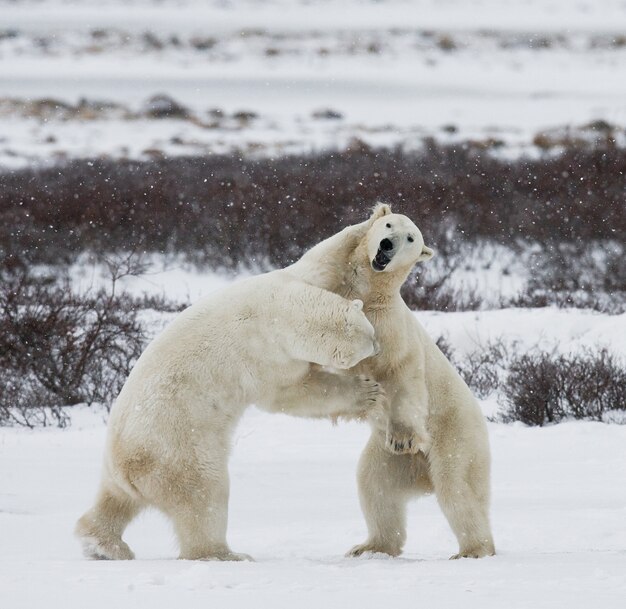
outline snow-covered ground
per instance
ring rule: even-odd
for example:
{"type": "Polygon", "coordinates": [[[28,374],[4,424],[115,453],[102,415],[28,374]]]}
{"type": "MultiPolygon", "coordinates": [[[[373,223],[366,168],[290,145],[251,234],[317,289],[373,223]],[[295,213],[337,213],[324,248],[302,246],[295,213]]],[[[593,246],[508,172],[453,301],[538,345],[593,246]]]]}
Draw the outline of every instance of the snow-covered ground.
{"type": "Polygon", "coordinates": [[[420,499],[410,507],[409,537],[404,556],[397,558],[344,559],[343,553],[366,536],[358,502],[355,479],[356,461],[369,433],[366,426],[301,420],[249,411],[237,433],[231,471],[229,539],[233,549],[254,555],[254,564],[175,561],[177,551],[169,525],[159,513],[147,513],[132,524],[125,537],[138,556],[135,562],[92,562],[84,560],[71,532],[76,519],[89,505],[96,490],[105,431],[101,413],[78,410],[70,430],[0,430],[0,606],[9,609],[103,607],[375,607],[418,603],[430,607],[528,608],[587,607],[622,608],[626,592],[626,426],[571,422],[544,429],[489,424],[493,455],[493,526],[499,555],[481,560],[447,561],[455,551],[455,540],[433,497],[420,499]]]}
{"type": "Polygon", "coordinates": [[[531,150],[537,132],[556,127],[580,127],[601,119],[615,126],[614,136],[620,144],[626,144],[626,6],[623,0],[584,1],[552,0],[499,1],[371,0],[314,3],[301,0],[199,2],[189,0],[84,2],[45,0],[38,2],[0,2],[0,165],[13,166],[77,157],[105,155],[143,157],[161,153],[172,155],[230,152],[277,154],[346,146],[356,137],[370,144],[418,147],[427,135],[448,143],[467,138],[502,142],[512,153],[531,150]],[[123,106],[124,119],[117,112],[68,120],[64,112],[18,112],[8,100],[44,100],[75,104],[82,98],[94,102],[111,101],[123,106]],[[148,97],[165,92],[191,109],[192,120],[148,120],[140,114],[148,97]],[[232,117],[242,111],[256,114],[243,122],[232,117]]]}

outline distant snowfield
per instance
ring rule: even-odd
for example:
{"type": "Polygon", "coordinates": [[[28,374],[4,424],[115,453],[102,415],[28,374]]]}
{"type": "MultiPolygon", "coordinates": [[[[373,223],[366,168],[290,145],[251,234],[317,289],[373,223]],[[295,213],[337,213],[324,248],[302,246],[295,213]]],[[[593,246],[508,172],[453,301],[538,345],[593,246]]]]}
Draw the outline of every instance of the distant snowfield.
{"type": "Polygon", "coordinates": [[[146,121],[110,119],[66,122],[48,117],[21,119],[0,112],[0,165],[14,167],[69,158],[106,155],[144,159],[158,152],[170,155],[230,152],[277,154],[346,147],[354,136],[372,145],[418,147],[427,135],[445,142],[471,138],[500,140],[517,154],[529,150],[536,132],[565,124],[578,127],[601,119],[619,127],[618,142],[626,146],[626,6],[622,0],[571,3],[565,0],[513,2],[407,1],[312,3],[294,0],[270,2],[132,2],[82,3],[47,0],[42,2],[0,3],[0,98],[54,99],[75,104],[80,98],[116,101],[136,110],[153,94],[166,93],[191,108],[205,124],[180,120],[146,121]],[[233,129],[205,121],[206,112],[216,107],[228,114],[243,110],[258,113],[257,119],[233,129]],[[328,108],[342,115],[338,120],[315,120],[311,113],[328,108]]]}
{"type": "Polygon", "coordinates": [[[560,32],[571,30],[589,32],[610,31],[623,32],[626,27],[626,9],[623,0],[579,0],[475,0],[470,4],[457,0],[420,0],[419,4],[411,0],[347,0],[339,4],[331,0],[157,0],[19,0],[0,0],[7,23],[37,31],[81,26],[86,23],[94,27],[126,27],[133,30],[179,31],[215,33],[226,31],[259,28],[298,31],[306,27],[313,30],[332,30],[386,28],[411,28],[465,30],[470,27],[479,30],[501,29],[511,31],[560,32]]]}

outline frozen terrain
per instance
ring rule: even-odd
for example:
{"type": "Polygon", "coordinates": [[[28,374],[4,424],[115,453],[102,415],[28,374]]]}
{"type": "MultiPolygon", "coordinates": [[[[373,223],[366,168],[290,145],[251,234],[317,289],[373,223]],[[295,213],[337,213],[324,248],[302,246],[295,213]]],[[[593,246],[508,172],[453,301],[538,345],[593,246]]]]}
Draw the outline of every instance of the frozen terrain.
{"type": "Polygon", "coordinates": [[[134,562],[92,562],[84,560],[72,535],[73,523],[94,497],[105,431],[99,412],[76,411],[72,428],[64,431],[0,429],[0,605],[9,609],[31,609],[38,606],[81,607],[320,607],[405,605],[419,603],[429,607],[533,608],[582,607],[621,608],[626,594],[626,426],[570,422],[546,429],[489,424],[493,456],[493,526],[499,555],[481,560],[447,561],[456,550],[455,541],[432,496],[411,504],[407,548],[402,558],[347,559],[342,554],[365,536],[365,525],[359,510],[355,479],[356,461],[368,435],[366,426],[298,420],[251,410],[237,433],[231,471],[230,543],[235,550],[252,553],[255,563],[176,562],[177,552],[169,525],[158,513],[147,513],[132,524],[125,537],[138,556],[134,562]]]}
{"type": "Polygon", "coordinates": [[[429,135],[447,143],[470,138],[508,147],[511,153],[532,151],[535,134],[554,128],[579,128],[602,121],[615,127],[614,137],[622,146],[626,140],[626,6],[623,0],[569,2],[565,0],[411,2],[400,0],[309,3],[303,0],[197,2],[193,1],[92,2],[49,0],[38,2],[0,2],[0,164],[11,167],[72,157],[108,155],[141,158],[158,155],[197,154],[238,151],[255,154],[277,154],[348,146],[356,138],[372,145],[399,145],[414,149],[429,135]],[[148,98],[164,92],[186,106],[192,114],[185,118],[155,120],[145,115],[148,98]]]}

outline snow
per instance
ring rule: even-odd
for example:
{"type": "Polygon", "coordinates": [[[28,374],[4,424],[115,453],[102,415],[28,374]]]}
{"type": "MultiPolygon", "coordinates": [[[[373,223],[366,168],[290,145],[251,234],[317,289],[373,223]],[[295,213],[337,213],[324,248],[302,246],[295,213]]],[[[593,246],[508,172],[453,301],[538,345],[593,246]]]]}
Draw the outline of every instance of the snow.
{"type": "Polygon", "coordinates": [[[229,540],[233,549],[253,554],[255,563],[198,563],[175,560],[176,548],[169,524],[156,512],[147,513],[129,526],[126,538],[138,557],[134,562],[92,562],[83,559],[71,532],[75,521],[89,505],[96,490],[105,433],[103,413],[79,407],[69,430],[36,430],[0,429],[0,606],[15,609],[45,606],[82,607],[241,607],[249,604],[259,607],[377,606],[391,602],[416,602],[434,607],[533,607],[621,607],[626,593],[626,485],[626,426],[576,422],[541,429],[489,424],[493,456],[493,527],[499,555],[481,560],[447,561],[456,550],[454,537],[432,496],[411,503],[407,547],[401,558],[348,559],[342,554],[365,537],[365,526],[358,505],[355,477],[356,461],[369,433],[365,425],[306,421],[250,410],[237,432],[232,462],[229,540]]]}
{"type": "Polygon", "coordinates": [[[433,338],[444,336],[461,357],[500,339],[520,353],[536,350],[569,354],[582,351],[588,348],[594,350],[605,348],[622,357],[626,357],[626,314],[616,315],[601,314],[592,310],[568,309],[548,307],[533,309],[507,309],[473,312],[420,312],[415,314],[433,338]]]}
{"type": "MultiPolygon", "coordinates": [[[[146,265],[144,274],[122,277],[119,281],[120,290],[136,297],[148,296],[163,297],[175,303],[184,304],[194,302],[203,296],[207,296],[234,281],[250,275],[252,270],[241,271],[235,275],[224,270],[212,272],[201,272],[181,258],[174,256],[164,256],[156,254],[146,254],[141,257],[141,262],[146,265]]],[[[93,263],[89,256],[79,256],[68,270],[73,289],[81,293],[91,290],[110,289],[110,275],[104,265],[93,263]]],[[[49,271],[46,267],[42,267],[42,272],[49,271]]]]}
{"type": "Polygon", "coordinates": [[[75,104],[80,98],[112,100],[137,110],[153,94],[167,93],[194,110],[196,121],[158,121],[109,119],[67,121],[0,114],[0,166],[15,167],[57,159],[105,155],[147,159],[156,149],[169,155],[241,152],[252,154],[279,154],[346,147],[355,136],[374,146],[418,148],[426,135],[445,142],[492,138],[505,142],[507,153],[531,152],[534,134],[553,127],[579,127],[599,119],[615,125],[618,144],[626,145],[626,58],[626,8],[623,1],[577,2],[562,0],[415,2],[402,1],[315,3],[293,0],[266,2],[132,2],[82,3],[49,0],[0,4],[0,53],[0,98],[37,99],[51,97],[75,104]],[[218,107],[231,114],[239,110],[252,110],[260,116],[246,125],[208,125],[206,111],[218,107]],[[341,120],[314,120],[312,113],[325,107],[340,112],[341,120]],[[194,40],[209,43],[197,49],[194,40]],[[441,129],[454,126],[453,135],[441,129]]]}
{"type": "Polygon", "coordinates": [[[105,27],[124,27],[142,31],[153,29],[164,31],[180,30],[219,33],[231,29],[238,31],[254,29],[301,30],[304,24],[311,30],[330,30],[420,27],[426,29],[475,30],[490,30],[499,28],[504,30],[546,32],[579,31],[595,32],[607,29],[622,33],[626,27],[626,11],[623,0],[578,0],[475,0],[470,4],[455,0],[422,0],[418,3],[408,0],[347,0],[339,4],[331,0],[312,2],[308,0],[200,0],[130,1],[68,0],[23,1],[17,4],[10,0],[0,2],[7,23],[37,31],[46,31],[97,23],[105,27]]]}

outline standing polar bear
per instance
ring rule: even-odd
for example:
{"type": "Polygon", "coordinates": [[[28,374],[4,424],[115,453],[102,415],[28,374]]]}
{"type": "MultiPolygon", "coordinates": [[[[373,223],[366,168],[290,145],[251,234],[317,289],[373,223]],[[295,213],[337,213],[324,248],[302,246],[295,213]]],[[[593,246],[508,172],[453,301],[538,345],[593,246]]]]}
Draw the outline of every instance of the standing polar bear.
{"type": "Polygon", "coordinates": [[[238,560],[250,557],[232,552],[226,542],[229,491],[228,462],[232,434],[246,407],[255,402],[260,408],[303,416],[364,417],[370,407],[383,406],[384,394],[378,384],[367,377],[334,375],[311,364],[347,370],[377,350],[372,324],[364,316],[360,300],[348,300],[299,280],[295,275],[281,270],[241,281],[185,310],[150,344],[134,366],[111,412],[100,488],[94,506],[77,522],[76,533],[82,542],[85,555],[92,558],[132,559],[133,553],[121,537],[127,525],[144,506],[155,506],[171,519],[180,545],[180,558],[238,560]]]}
{"type": "Polygon", "coordinates": [[[400,296],[400,288],[417,262],[428,260],[434,254],[424,243],[420,230],[404,215],[393,214],[387,205],[378,205],[368,222],[348,228],[315,247],[287,270],[304,280],[347,298],[358,298],[364,302],[364,312],[373,324],[381,353],[360,362],[353,372],[372,376],[384,386],[389,403],[386,427],[374,423],[372,434],[360,460],[358,478],[361,505],[367,522],[369,538],[348,553],[357,556],[365,552],[380,552],[395,556],[401,553],[406,537],[406,504],[412,496],[434,492],[459,544],[459,552],[452,558],[492,556],[495,552],[489,521],[490,459],[487,429],[479,406],[466,384],[419,323],[400,296]]]}

